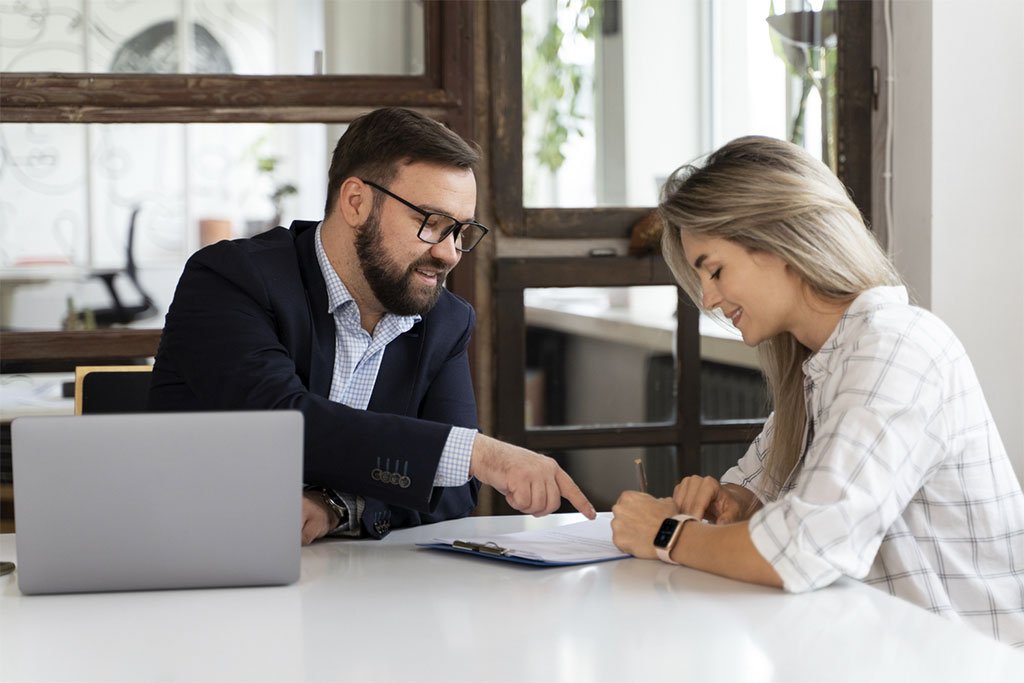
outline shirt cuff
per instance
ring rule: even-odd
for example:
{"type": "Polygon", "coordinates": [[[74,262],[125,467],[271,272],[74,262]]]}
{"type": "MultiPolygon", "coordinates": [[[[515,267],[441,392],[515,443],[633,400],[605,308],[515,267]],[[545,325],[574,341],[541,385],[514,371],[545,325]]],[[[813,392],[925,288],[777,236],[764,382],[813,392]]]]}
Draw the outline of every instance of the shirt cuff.
{"type": "Polygon", "coordinates": [[[433,483],[434,487],[445,487],[460,486],[466,484],[470,478],[469,474],[472,450],[477,430],[459,427],[452,427],[441,455],[433,483]]]}
{"type": "Polygon", "coordinates": [[[361,519],[364,506],[361,497],[336,491],[336,495],[341,501],[348,511],[347,522],[332,530],[328,535],[331,536],[357,536],[361,535],[361,519]]]}

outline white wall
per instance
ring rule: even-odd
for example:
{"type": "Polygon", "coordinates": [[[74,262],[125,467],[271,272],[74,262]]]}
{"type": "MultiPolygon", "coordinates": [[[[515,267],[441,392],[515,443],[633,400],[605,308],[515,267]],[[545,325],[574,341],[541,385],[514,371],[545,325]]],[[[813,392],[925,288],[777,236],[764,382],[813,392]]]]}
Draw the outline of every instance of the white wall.
{"type": "Polygon", "coordinates": [[[897,264],[921,302],[950,324],[969,352],[1019,480],[1024,481],[1024,206],[1024,4],[1018,0],[935,0],[931,3],[897,0],[893,5],[896,77],[895,89],[894,172],[895,247],[897,264]]]}

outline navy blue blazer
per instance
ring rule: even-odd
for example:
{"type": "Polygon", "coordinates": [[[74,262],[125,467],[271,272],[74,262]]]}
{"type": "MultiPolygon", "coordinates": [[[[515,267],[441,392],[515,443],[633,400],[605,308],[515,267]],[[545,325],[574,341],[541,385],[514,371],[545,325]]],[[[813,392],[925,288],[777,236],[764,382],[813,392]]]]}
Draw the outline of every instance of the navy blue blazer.
{"type": "Polygon", "coordinates": [[[147,409],[155,411],[298,409],[304,414],[304,482],[364,497],[363,527],[368,534],[380,538],[392,528],[428,523],[467,515],[476,506],[479,484],[475,479],[463,486],[434,488],[433,479],[451,426],[478,427],[467,352],[476,317],[470,304],[446,291],[422,320],[387,346],[367,410],[354,409],[328,400],[335,359],[335,326],[328,308],[327,290],[315,253],[315,222],[294,221],[290,229],[279,227],[253,238],[220,242],[199,251],[188,260],[167,315],[153,371],[147,409]]]}

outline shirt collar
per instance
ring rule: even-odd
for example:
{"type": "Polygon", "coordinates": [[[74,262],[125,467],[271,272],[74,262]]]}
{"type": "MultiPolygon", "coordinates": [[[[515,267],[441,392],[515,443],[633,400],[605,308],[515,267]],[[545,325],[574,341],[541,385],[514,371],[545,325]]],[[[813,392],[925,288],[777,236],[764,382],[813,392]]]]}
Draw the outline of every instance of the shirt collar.
{"type": "MultiPolygon", "coordinates": [[[[315,250],[318,262],[327,288],[328,298],[328,313],[332,314],[341,307],[349,302],[358,307],[353,298],[327,257],[322,241],[322,231],[323,221],[316,225],[315,240],[315,250]]],[[[394,319],[399,327],[407,330],[422,319],[420,315],[404,316],[395,315],[389,312],[385,314],[384,319],[394,319]]]]}

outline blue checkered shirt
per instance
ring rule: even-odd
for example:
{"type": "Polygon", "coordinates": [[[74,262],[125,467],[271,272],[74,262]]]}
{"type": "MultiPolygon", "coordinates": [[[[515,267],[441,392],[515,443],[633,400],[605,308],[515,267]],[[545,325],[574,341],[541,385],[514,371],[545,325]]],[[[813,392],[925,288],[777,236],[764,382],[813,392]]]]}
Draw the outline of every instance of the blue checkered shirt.
{"type": "MultiPolygon", "coordinates": [[[[330,263],[323,247],[321,235],[322,223],[316,227],[315,245],[316,254],[326,285],[328,296],[328,311],[334,317],[336,337],[335,361],[329,399],[354,408],[365,410],[370,400],[386,346],[400,335],[406,332],[421,319],[419,315],[401,316],[388,313],[377,323],[372,335],[362,328],[358,306],[330,263]]],[[[468,482],[472,448],[477,430],[453,426],[442,452],[434,480],[434,486],[459,486],[468,482]]],[[[349,523],[334,531],[358,530],[363,506],[360,497],[338,491],[349,510],[349,523]]]]}

